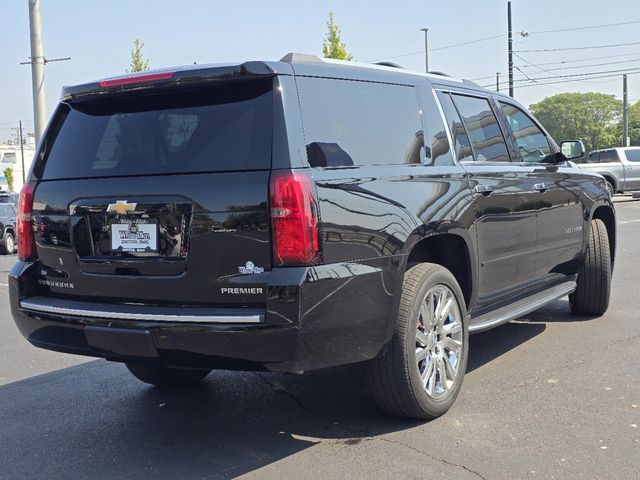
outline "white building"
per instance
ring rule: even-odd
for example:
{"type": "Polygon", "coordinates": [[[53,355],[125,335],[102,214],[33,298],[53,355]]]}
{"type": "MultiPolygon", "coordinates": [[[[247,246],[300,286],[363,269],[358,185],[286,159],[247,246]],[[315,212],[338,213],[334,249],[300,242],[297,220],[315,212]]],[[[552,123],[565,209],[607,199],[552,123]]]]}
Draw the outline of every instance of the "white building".
{"type": "MultiPolygon", "coordinates": [[[[13,185],[14,191],[19,192],[23,184],[23,166],[22,151],[24,151],[24,167],[26,176],[31,166],[35,153],[35,142],[34,137],[29,135],[25,139],[25,143],[21,151],[19,143],[14,144],[10,143],[4,144],[0,144],[0,177],[4,177],[4,170],[8,167],[13,168],[13,185]]],[[[5,181],[0,178],[0,191],[7,191],[7,185],[5,181]]]]}

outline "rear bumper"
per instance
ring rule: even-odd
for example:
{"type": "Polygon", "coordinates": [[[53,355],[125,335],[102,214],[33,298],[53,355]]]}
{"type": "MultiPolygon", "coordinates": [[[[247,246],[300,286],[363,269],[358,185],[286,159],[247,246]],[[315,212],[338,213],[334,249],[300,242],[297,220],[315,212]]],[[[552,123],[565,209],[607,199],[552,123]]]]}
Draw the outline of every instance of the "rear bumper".
{"type": "Polygon", "coordinates": [[[103,304],[43,296],[37,289],[35,274],[38,265],[19,261],[8,275],[12,315],[21,333],[35,346],[55,351],[106,358],[115,361],[146,360],[179,367],[258,370],[297,372],[368,360],[376,356],[391,337],[401,282],[400,258],[383,258],[360,263],[338,264],[273,270],[269,284],[266,308],[212,309],[173,308],[157,306],[103,304]]]}

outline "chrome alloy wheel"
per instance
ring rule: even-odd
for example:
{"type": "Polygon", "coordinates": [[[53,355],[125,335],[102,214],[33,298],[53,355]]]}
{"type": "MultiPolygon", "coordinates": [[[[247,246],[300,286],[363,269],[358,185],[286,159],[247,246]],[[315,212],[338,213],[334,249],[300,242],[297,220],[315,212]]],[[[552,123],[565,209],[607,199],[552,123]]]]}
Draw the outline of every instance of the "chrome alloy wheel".
{"type": "Polygon", "coordinates": [[[459,375],[459,365],[463,349],[463,328],[460,310],[455,295],[446,285],[438,284],[431,288],[427,293],[421,305],[417,321],[415,357],[423,386],[428,396],[434,399],[438,399],[444,397],[454,385],[459,375]]]}
{"type": "Polygon", "coordinates": [[[15,253],[14,252],[15,246],[13,238],[10,234],[9,236],[6,237],[5,242],[6,249],[9,254],[15,253]]]}

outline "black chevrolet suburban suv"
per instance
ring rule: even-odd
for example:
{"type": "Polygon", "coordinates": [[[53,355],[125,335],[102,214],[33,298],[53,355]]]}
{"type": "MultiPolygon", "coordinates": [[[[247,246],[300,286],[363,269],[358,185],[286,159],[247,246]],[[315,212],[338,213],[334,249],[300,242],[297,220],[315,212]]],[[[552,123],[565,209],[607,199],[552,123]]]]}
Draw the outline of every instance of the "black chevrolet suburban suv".
{"type": "MultiPolygon", "coordinates": [[[[615,213],[602,177],[577,168],[536,120],[514,99],[444,75],[412,73],[389,65],[364,65],[290,53],[278,62],[262,61],[156,70],[66,88],[41,142],[19,202],[18,227],[19,260],[9,274],[12,314],[22,334],[36,347],[123,362],[142,381],[162,387],[200,382],[212,369],[237,369],[295,373],[360,362],[370,380],[373,397],[384,410],[399,415],[428,419],[445,413],[458,395],[466,368],[469,333],[490,329],[567,295],[573,314],[599,316],[607,310],[615,248],[615,213]]],[[[577,151],[574,141],[564,151],[577,151]]]]}

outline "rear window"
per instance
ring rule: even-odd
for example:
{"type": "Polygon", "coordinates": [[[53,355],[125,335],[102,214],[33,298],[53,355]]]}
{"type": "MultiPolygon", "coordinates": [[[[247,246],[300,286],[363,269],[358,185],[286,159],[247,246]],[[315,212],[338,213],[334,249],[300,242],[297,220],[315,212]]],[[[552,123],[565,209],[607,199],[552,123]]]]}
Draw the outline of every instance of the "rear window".
{"type": "Polygon", "coordinates": [[[640,162],[640,149],[628,149],[630,150],[625,150],[625,154],[628,161],[633,162],[640,162]]]}
{"type": "Polygon", "coordinates": [[[269,169],[271,161],[272,125],[272,79],[267,81],[233,82],[203,89],[185,89],[142,95],[105,98],[62,105],[62,120],[46,159],[42,176],[44,180],[58,179],[176,173],[269,169]]]}

